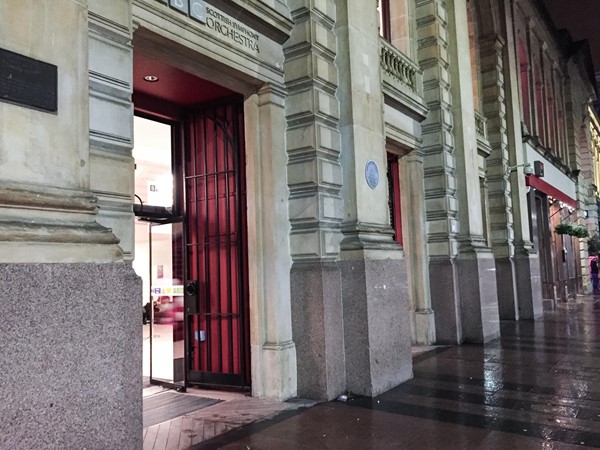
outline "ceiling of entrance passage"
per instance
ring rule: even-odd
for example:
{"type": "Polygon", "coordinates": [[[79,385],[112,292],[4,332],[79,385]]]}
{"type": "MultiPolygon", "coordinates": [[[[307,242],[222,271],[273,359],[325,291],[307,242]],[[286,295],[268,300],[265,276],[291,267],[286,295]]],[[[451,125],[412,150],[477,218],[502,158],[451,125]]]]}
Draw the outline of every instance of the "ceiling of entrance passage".
{"type": "Polygon", "coordinates": [[[236,94],[228,89],[197,77],[191,74],[141,54],[134,53],[133,63],[134,88],[136,92],[147,94],[183,106],[189,106],[236,94]],[[151,82],[145,81],[144,76],[156,76],[159,81],[151,82]]]}

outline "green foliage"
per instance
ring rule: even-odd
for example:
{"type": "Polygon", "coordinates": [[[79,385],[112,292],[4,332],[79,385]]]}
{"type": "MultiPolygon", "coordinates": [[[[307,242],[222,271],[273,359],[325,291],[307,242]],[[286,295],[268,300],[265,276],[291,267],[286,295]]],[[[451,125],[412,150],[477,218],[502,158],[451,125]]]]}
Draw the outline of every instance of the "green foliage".
{"type": "Polygon", "coordinates": [[[571,235],[576,237],[579,238],[586,238],[589,236],[589,232],[586,226],[582,225],[577,225],[577,224],[573,226],[573,230],[571,234],[571,235]]]}
{"type": "Polygon", "coordinates": [[[554,231],[558,234],[565,234],[579,238],[585,238],[589,236],[589,232],[587,228],[583,225],[569,223],[563,222],[555,226],[554,231]]]}
{"type": "Polygon", "coordinates": [[[570,234],[571,227],[571,223],[560,223],[556,225],[554,229],[555,233],[560,234],[570,234]]]}

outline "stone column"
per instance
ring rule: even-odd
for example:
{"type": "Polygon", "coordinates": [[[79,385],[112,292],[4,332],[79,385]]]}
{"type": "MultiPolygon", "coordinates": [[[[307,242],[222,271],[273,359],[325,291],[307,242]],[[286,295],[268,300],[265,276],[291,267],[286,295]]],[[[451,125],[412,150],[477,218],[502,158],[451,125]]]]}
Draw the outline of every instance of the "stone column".
{"type": "Polygon", "coordinates": [[[417,20],[418,56],[423,75],[424,99],[429,109],[429,113],[422,126],[424,161],[425,204],[427,213],[428,249],[430,259],[429,268],[431,283],[431,297],[432,307],[437,316],[445,319],[436,321],[436,339],[438,343],[459,343],[463,341],[460,314],[458,290],[457,268],[455,262],[458,246],[456,238],[458,231],[456,187],[454,147],[454,138],[451,132],[453,124],[451,108],[450,79],[448,68],[448,36],[446,10],[442,0],[416,0],[417,20]]]}
{"type": "Polygon", "coordinates": [[[392,231],[389,224],[388,191],[385,176],[386,159],[383,110],[383,96],[380,85],[379,42],[376,8],[344,0],[336,0],[337,18],[335,25],[339,51],[336,61],[340,74],[348,74],[340,78],[338,96],[341,105],[340,130],[342,141],[342,164],[344,175],[342,191],[344,206],[343,240],[341,246],[341,263],[347,386],[349,391],[363,395],[374,396],[412,377],[411,340],[406,273],[406,264],[401,249],[392,239],[392,231]],[[379,181],[368,186],[365,177],[366,164],[373,161],[379,169],[379,181]]]}
{"type": "Polygon", "coordinates": [[[289,211],[291,226],[290,244],[293,263],[291,271],[292,327],[297,349],[298,373],[298,396],[328,400],[334,398],[346,389],[340,270],[338,266],[340,232],[342,216],[340,190],[342,183],[342,173],[340,165],[339,104],[335,94],[338,82],[338,71],[334,63],[337,52],[336,39],[333,28],[336,17],[334,0],[318,2],[306,0],[293,0],[288,2],[295,25],[290,38],[284,45],[285,59],[284,66],[288,96],[286,100],[288,171],[288,185],[290,190],[289,211]]]}
{"type": "MultiPolygon", "coordinates": [[[[141,283],[124,257],[116,236],[97,221],[98,201],[90,188],[94,177],[90,141],[90,52],[95,51],[88,34],[94,2],[70,0],[4,0],[0,5],[0,48],[55,66],[57,71],[56,112],[33,109],[23,104],[0,103],[0,278],[3,282],[0,298],[3,314],[0,339],[4,344],[0,353],[2,404],[0,411],[0,441],[8,448],[120,448],[134,449],[142,447],[142,368],[141,283]]],[[[130,2],[120,2],[128,24],[130,19],[130,2]]],[[[121,126],[130,137],[130,115],[121,126]]],[[[124,150],[127,170],[131,170],[131,159],[124,150]]],[[[125,65],[124,73],[130,71],[130,64],[114,62],[116,66],[125,65]]],[[[132,142],[126,140],[122,146],[129,152],[132,142]]],[[[127,184],[131,173],[119,180],[127,184]]],[[[106,121],[119,119],[105,116],[106,121]]]]}
{"type": "Polygon", "coordinates": [[[512,205],[515,252],[514,259],[518,299],[519,317],[523,319],[533,319],[541,316],[543,312],[542,303],[542,293],[539,258],[533,247],[532,237],[530,233],[530,217],[528,209],[528,191],[523,174],[521,169],[526,161],[525,150],[523,146],[521,122],[519,90],[520,82],[520,68],[516,57],[513,22],[513,1],[503,9],[507,33],[506,37],[504,74],[506,101],[506,120],[509,155],[509,165],[518,169],[510,172],[510,182],[512,205]]]}
{"type": "Polygon", "coordinates": [[[249,260],[254,262],[249,267],[251,324],[252,386],[254,396],[283,400],[297,395],[296,363],[296,351],[292,336],[290,292],[290,247],[288,211],[285,207],[288,196],[286,177],[287,157],[285,151],[285,89],[274,85],[264,85],[258,93],[250,96],[245,103],[246,140],[248,153],[247,158],[247,204],[256,206],[248,208],[249,260]]]}
{"type": "Polygon", "coordinates": [[[493,255],[484,238],[477,147],[470,52],[466,51],[469,47],[468,27],[463,25],[468,23],[466,0],[454,0],[447,2],[450,70],[452,105],[451,109],[454,122],[453,132],[455,140],[457,191],[459,207],[460,233],[458,237],[459,253],[457,258],[461,315],[464,338],[471,342],[483,342],[498,337],[500,332],[499,325],[497,291],[495,272],[495,263],[493,255]]]}
{"type": "MultiPolygon", "coordinates": [[[[514,259],[514,239],[511,190],[508,180],[511,172],[509,158],[504,81],[504,54],[505,40],[496,34],[482,37],[479,42],[482,86],[483,110],[487,120],[487,133],[492,152],[488,158],[486,174],[489,187],[491,243],[495,258],[499,317],[505,320],[519,320],[514,259]]],[[[522,167],[513,169],[522,172],[522,167]]]]}
{"type": "Polygon", "coordinates": [[[130,1],[89,0],[89,79],[90,105],[89,110],[90,188],[98,200],[99,213],[96,220],[103,225],[111,228],[120,241],[120,246],[123,251],[125,260],[130,261],[134,259],[134,245],[135,245],[132,207],[134,191],[134,163],[131,152],[133,144],[133,105],[130,99],[133,91],[132,67],[133,61],[131,11],[130,1]]]}
{"type": "Polygon", "coordinates": [[[419,149],[415,149],[399,159],[399,165],[401,185],[401,205],[404,205],[405,212],[402,216],[403,248],[406,258],[409,296],[412,300],[411,305],[412,318],[413,342],[418,345],[432,345],[436,342],[435,327],[435,315],[431,306],[429,266],[427,247],[426,221],[424,212],[425,202],[425,192],[423,178],[423,152],[419,149]]]}

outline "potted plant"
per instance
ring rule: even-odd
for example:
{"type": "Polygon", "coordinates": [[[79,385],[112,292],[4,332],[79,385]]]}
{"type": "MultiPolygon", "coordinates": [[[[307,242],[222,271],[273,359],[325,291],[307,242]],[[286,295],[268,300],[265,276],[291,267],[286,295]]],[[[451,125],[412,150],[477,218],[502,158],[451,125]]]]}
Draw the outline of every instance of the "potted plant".
{"type": "Polygon", "coordinates": [[[560,234],[570,234],[571,228],[571,223],[562,222],[558,224],[557,224],[554,229],[555,233],[560,234]]]}
{"type": "Polygon", "coordinates": [[[574,224],[566,222],[561,222],[555,226],[554,231],[558,234],[565,234],[579,238],[585,238],[589,236],[589,232],[586,226],[578,224],[574,224]]]}

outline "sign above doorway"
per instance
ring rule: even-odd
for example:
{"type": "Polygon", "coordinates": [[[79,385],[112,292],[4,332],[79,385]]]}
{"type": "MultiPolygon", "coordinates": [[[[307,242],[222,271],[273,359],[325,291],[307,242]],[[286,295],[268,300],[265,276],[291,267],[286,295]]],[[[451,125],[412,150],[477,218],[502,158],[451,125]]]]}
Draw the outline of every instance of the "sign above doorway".
{"type": "Polygon", "coordinates": [[[229,42],[233,43],[242,49],[255,55],[261,54],[261,47],[260,42],[263,38],[260,34],[245,24],[224,13],[211,5],[209,7],[203,0],[157,0],[161,3],[168,5],[173,9],[185,15],[203,25],[220,39],[225,39],[229,42]]]}

